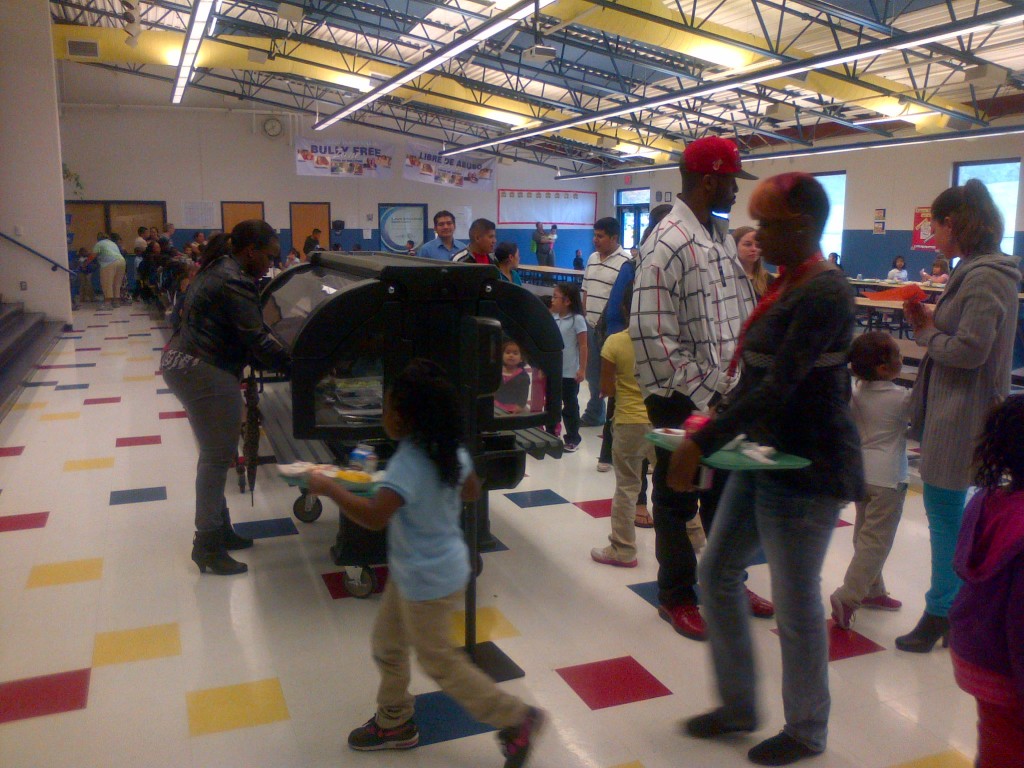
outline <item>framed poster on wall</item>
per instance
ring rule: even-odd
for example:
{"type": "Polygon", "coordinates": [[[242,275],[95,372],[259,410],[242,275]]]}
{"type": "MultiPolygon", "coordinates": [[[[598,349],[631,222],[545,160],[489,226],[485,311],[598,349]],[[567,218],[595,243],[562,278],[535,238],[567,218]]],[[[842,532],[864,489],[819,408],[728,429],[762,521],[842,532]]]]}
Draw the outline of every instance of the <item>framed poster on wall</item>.
{"type": "Polygon", "coordinates": [[[378,219],[381,245],[384,250],[396,253],[405,253],[407,249],[407,241],[411,240],[417,250],[426,240],[427,204],[378,204],[378,219]]]}

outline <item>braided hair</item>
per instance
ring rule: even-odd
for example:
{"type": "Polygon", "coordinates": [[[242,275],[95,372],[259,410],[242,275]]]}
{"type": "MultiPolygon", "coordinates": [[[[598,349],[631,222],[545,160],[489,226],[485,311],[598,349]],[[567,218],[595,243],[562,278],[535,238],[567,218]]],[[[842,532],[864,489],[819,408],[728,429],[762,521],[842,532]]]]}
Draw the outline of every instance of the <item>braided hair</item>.
{"type": "Polygon", "coordinates": [[[975,481],[977,487],[993,490],[1009,482],[1010,490],[1024,490],[1024,438],[1024,395],[1013,395],[994,408],[987,418],[981,438],[975,452],[975,460],[979,467],[975,481]]]}
{"type": "Polygon", "coordinates": [[[411,361],[395,382],[389,393],[389,402],[410,431],[409,439],[424,450],[437,467],[442,482],[454,488],[459,482],[461,471],[457,450],[462,441],[462,417],[460,404],[456,390],[442,367],[428,359],[418,358],[411,361]]]}

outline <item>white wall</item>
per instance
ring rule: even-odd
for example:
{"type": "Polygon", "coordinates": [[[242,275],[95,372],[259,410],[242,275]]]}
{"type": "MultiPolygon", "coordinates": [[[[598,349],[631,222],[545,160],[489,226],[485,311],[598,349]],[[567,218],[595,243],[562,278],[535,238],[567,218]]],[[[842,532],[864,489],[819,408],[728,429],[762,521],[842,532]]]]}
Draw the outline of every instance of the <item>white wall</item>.
{"type": "MultiPolygon", "coordinates": [[[[1000,137],[951,141],[936,141],[921,145],[873,149],[800,158],[745,162],[743,167],[761,178],[792,171],[819,173],[843,171],[847,174],[844,230],[868,230],[872,228],[875,208],[885,208],[887,213],[887,229],[910,230],[913,224],[914,207],[929,205],[938,194],[952,183],[953,163],[967,161],[1018,158],[1024,153],[1024,134],[1000,137]]],[[[676,193],[681,188],[678,171],[660,171],[655,173],[634,175],[630,187],[650,187],[653,193],[657,191],[676,193]]],[[[751,224],[746,206],[757,182],[742,181],[730,223],[734,226],[751,224]]],[[[605,184],[606,198],[614,199],[615,190],[627,187],[622,177],[609,177],[605,184]]],[[[1018,195],[1017,231],[1024,231],[1024,192],[1018,195]]]]}
{"type": "MultiPolygon", "coordinates": [[[[260,128],[267,112],[229,111],[223,98],[200,94],[181,108],[171,108],[163,97],[167,85],[71,64],[62,64],[60,76],[62,94],[61,137],[66,164],[82,176],[84,200],[166,200],[168,220],[185,229],[190,227],[182,217],[184,201],[263,200],[267,221],[276,228],[289,229],[289,202],[331,202],[331,218],[345,220],[347,228],[377,228],[377,203],[426,203],[429,210],[471,208],[473,217],[496,218],[498,196],[401,180],[399,167],[391,181],[297,176],[289,119],[285,133],[274,139],[266,137],[260,128]]],[[[553,182],[554,170],[519,162],[496,167],[496,187],[559,188],[600,192],[600,181],[553,182]]],[[[402,135],[337,124],[323,133],[311,131],[312,117],[297,118],[299,136],[327,140],[346,139],[394,142],[401,153],[405,140],[402,135]]],[[[613,213],[612,201],[599,199],[600,215],[613,213]]]]}
{"type": "MultiPolygon", "coordinates": [[[[21,2],[0,2],[0,29],[18,33],[4,35],[0,53],[0,230],[63,264],[67,264],[60,148],[57,119],[57,100],[48,3],[44,0],[25,0],[21,2]]],[[[44,313],[48,318],[71,322],[71,309],[68,274],[62,271],[53,272],[46,262],[0,239],[0,292],[6,302],[24,302],[27,310],[44,313]]]]}

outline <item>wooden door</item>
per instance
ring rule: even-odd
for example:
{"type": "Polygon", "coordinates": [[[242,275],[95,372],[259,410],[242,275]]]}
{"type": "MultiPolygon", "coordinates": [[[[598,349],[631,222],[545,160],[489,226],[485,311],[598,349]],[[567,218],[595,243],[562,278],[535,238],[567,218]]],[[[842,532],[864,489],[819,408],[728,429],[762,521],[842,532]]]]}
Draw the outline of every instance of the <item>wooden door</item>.
{"type": "Polygon", "coordinates": [[[68,250],[85,247],[91,250],[97,241],[97,233],[101,232],[106,233],[106,214],[104,202],[74,202],[66,201],[65,206],[65,211],[71,218],[67,229],[74,234],[68,250]]]}
{"type": "Polygon", "coordinates": [[[243,221],[254,219],[265,220],[264,202],[242,201],[221,202],[222,220],[222,230],[227,233],[231,232],[235,225],[243,221]]]}
{"type": "Polygon", "coordinates": [[[321,230],[320,245],[326,250],[330,250],[331,220],[329,203],[294,203],[290,204],[290,218],[291,234],[293,247],[300,249],[305,240],[312,232],[315,227],[321,230]]]}
{"type": "Polygon", "coordinates": [[[137,231],[140,226],[155,227],[161,231],[166,217],[164,203],[142,202],[109,203],[109,209],[110,231],[119,233],[122,238],[122,247],[131,254],[133,245],[137,235],[137,231]]]}

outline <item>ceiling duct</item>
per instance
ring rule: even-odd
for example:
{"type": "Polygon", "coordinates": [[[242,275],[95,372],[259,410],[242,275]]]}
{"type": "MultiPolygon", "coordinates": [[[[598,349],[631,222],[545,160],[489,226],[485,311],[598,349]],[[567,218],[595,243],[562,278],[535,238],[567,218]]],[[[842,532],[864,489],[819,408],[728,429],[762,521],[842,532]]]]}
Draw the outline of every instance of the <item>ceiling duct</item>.
{"type": "Polygon", "coordinates": [[[67,52],[68,56],[78,58],[89,58],[100,59],[98,42],[91,40],[79,40],[67,39],[67,52]]]}

